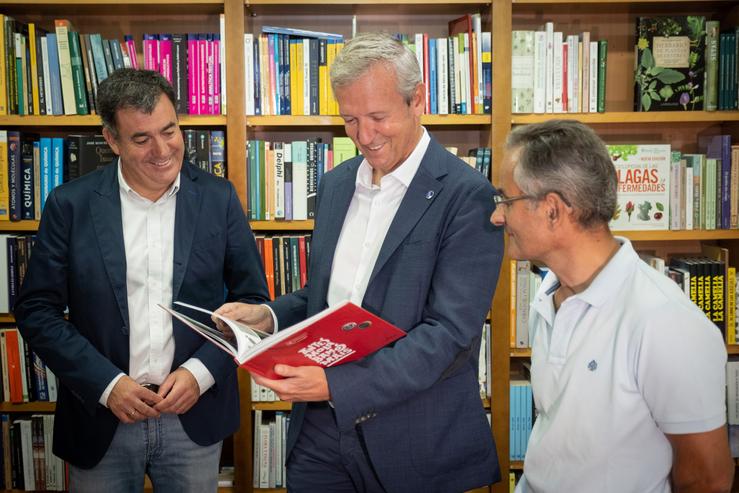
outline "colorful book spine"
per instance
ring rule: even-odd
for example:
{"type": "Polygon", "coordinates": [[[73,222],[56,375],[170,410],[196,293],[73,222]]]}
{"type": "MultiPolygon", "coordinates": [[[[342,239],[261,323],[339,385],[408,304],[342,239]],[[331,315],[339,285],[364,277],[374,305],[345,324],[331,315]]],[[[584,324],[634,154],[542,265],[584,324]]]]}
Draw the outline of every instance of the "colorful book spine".
{"type": "Polygon", "coordinates": [[[143,34],[144,69],[158,71],[159,69],[158,62],[159,58],[158,54],[159,50],[157,35],[153,34],[143,34]]]}
{"type": "MultiPolygon", "coordinates": [[[[9,185],[8,152],[8,136],[6,130],[0,130],[0,221],[10,221],[9,202],[10,198],[8,185],[9,185]]],[[[0,271],[2,271],[3,266],[0,265],[0,271]]]]}
{"type": "Polygon", "coordinates": [[[173,72],[172,67],[173,63],[172,58],[173,43],[171,34],[159,34],[159,46],[158,59],[159,73],[166,78],[168,82],[172,83],[173,79],[173,72]]]}
{"type": "Polygon", "coordinates": [[[188,114],[199,114],[198,94],[199,88],[199,81],[198,72],[199,68],[197,52],[198,54],[198,49],[197,34],[187,34],[188,86],[188,114]]]}
{"type": "Polygon", "coordinates": [[[137,56],[134,39],[132,35],[124,35],[124,40],[127,52],[133,68],[138,69],[139,65],[137,58],[137,56]]]}

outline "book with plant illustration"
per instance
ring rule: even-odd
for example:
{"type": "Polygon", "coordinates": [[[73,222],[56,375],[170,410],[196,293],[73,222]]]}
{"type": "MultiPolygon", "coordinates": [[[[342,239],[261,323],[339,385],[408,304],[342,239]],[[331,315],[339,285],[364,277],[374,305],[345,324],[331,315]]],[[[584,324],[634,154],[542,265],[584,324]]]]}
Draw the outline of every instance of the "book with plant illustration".
{"type": "Polygon", "coordinates": [[[634,95],[635,111],[704,110],[705,37],[705,16],[671,16],[654,18],[638,17],[636,25],[635,63],[635,90],[634,95]]]}
{"type": "Polygon", "coordinates": [[[617,231],[640,230],[669,230],[669,208],[671,147],[666,144],[644,145],[611,145],[607,146],[618,176],[617,209],[610,223],[611,229],[617,231]]]}

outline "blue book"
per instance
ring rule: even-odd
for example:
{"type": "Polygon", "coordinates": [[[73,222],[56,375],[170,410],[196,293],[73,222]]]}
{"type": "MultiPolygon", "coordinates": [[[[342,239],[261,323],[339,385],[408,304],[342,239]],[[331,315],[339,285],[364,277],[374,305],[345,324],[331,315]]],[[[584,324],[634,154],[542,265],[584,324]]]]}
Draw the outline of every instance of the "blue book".
{"type": "Polygon", "coordinates": [[[52,176],[51,172],[52,164],[51,166],[52,143],[51,138],[47,137],[42,137],[40,140],[40,190],[41,208],[42,212],[48,195],[51,190],[51,186],[52,176]]]}
{"type": "Polygon", "coordinates": [[[272,33],[283,34],[296,37],[315,38],[320,38],[335,39],[343,42],[343,36],[339,34],[334,33],[322,32],[291,28],[271,26],[262,26],[262,32],[268,34],[272,33]]]}
{"type": "Polygon", "coordinates": [[[62,184],[63,178],[64,160],[63,162],[64,146],[64,139],[60,137],[54,137],[52,140],[52,178],[51,187],[52,189],[57,186],[62,184]]]}
{"type": "Polygon", "coordinates": [[[109,76],[105,59],[101,35],[99,34],[90,34],[90,40],[93,56],[93,63],[96,76],[99,84],[109,76]]]}
{"type": "Polygon", "coordinates": [[[64,110],[62,98],[61,78],[59,65],[58,48],[57,41],[55,33],[47,33],[47,45],[50,83],[51,89],[52,115],[60,115],[64,114],[64,110]]]}
{"type": "Polygon", "coordinates": [[[225,156],[225,133],[221,130],[212,130],[210,133],[210,160],[213,172],[214,175],[225,178],[226,177],[225,156]]]}

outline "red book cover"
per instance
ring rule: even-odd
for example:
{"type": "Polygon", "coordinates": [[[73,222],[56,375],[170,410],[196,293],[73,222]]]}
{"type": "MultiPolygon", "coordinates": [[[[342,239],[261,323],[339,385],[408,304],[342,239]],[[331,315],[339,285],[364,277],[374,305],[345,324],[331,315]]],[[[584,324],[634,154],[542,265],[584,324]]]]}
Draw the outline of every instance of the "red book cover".
{"type": "Polygon", "coordinates": [[[24,378],[21,372],[19,346],[19,337],[17,329],[10,329],[5,332],[6,346],[6,352],[8,376],[10,393],[10,402],[15,403],[23,403],[23,387],[22,378],[24,378]]]}
{"type": "Polygon", "coordinates": [[[282,378],[272,371],[276,363],[294,366],[320,366],[325,368],[358,360],[404,336],[405,332],[377,316],[350,302],[346,302],[330,307],[299,323],[271,335],[263,334],[235,321],[216,315],[224,332],[212,328],[180,312],[184,308],[212,315],[208,310],[177,302],[170,308],[159,305],[167,312],[233,356],[237,364],[253,373],[272,379],[282,378]]]}

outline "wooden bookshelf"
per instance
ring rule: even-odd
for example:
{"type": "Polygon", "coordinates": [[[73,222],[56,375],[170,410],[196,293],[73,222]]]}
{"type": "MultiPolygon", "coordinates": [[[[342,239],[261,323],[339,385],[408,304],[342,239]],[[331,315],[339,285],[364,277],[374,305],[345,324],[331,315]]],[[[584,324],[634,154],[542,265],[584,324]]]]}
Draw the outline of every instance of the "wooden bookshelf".
{"type": "Polygon", "coordinates": [[[15,323],[15,320],[13,315],[12,314],[8,314],[2,313],[4,314],[0,314],[0,323],[4,324],[6,323],[10,324],[15,323]]]}
{"type": "Polygon", "coordinates": [[[46,402],[38,401],[36,402],[18,403],[0,402],[0,413],[49,413],[54,412],[56,406],[56,402],[46,402]]]}
{"type": "MultiPolygon", "coordinates": [[[[101,127],[101,122],[100,117],[96,115],[74,115],[40,116],[0,115],[0,127],[12,126],[17,127],[101,127]]],[[[181,126],[190,127],[194,127],[205,126],[209,127],[226,125],[226,117],[222,115],[179,115],[179,122],[181,126]]]]}
{"type": "Polygon", "coordinates": [[[26,220],[24,221],[0,221],[0,232],[34,232],[38,229],[39,221],[26,220]]]}
{"type": "Polygon", "coordinates": [[[623,124],[646,123],[685,123],[708,122],[722,123],[727,121],[734,122],[739,121],[739,113],[735,111],[723,111],[707,112],[703,111],[681,112],[676,111],[670,112],[637,112],[616,111],[603,113],[575,113],[553,114],[513,114],[511,123],[515,125],[524,124],[539,123],[554,118],[577,120],[589,124],[623,124]]]}
{"type": "Polygon", "coordinates": [[[314,221],[312,220],[307,220],[303,221],[250,221],[251,228],[255,231],[309,231],[313,229],[314,221]]]}

